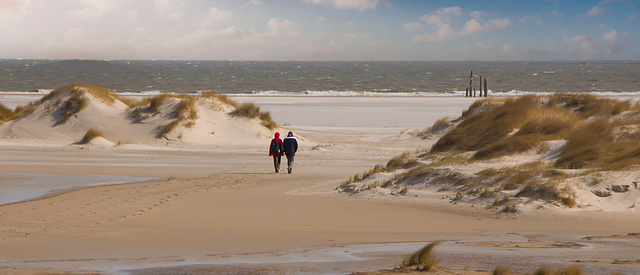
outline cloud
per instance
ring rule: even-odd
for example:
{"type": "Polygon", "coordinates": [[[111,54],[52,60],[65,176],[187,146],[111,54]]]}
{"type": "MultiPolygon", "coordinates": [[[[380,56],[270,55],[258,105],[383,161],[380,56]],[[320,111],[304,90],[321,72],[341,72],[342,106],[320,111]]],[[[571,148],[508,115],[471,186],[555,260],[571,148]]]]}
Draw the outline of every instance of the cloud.
{"type": "Polygon", "coordinates": [[[205,17],[204,22],[205,25],[209,25],[215,23],[226,21],[232,18],[234,14],[230,11],[225,11],[217,9],[219,8],[214,7],[210,7],[208,15],[205,17]]]}
{"type": "Polygon", "coordinates": [[[294,23],[288,20],[280,20],[276,18],[273,18],[268,21],[267,25],[267,29],[269,34],[276,34],[280,33],[284,31],[293,30],[294,28],[294,23]]]}
{"type": "Polygon", "coordinates": [[[319,4],[332,5],[336,9],[354,9],[358,10],[373,9],[377,6],[380,0],[304,0],[308,2],[315,4],[319,4]]]}
{"type": "Polygon", "coordinates": [[[568,51],[584,59],[593,59],[601,56],[602,51],[600,46],[590,37],[582,35],[579,35],[572,38],[568,38],[564,37],[563,40],[566,46],[568,51]]]}
{"type": "Polygon", "coordinates": [[[472,11],[468,14],[473,18],[479,18],[484,17],[488,15],[486,12],[482,11],[472,11]]]}
{"type": "Polygon", "coordinates": [[[602,35],[602,39],[607,45],[612,46],[618,43],[618,35],[617,31],[613,30],[610,31],[602,35]]]}
{"type": "Polygon", "coordinates": [[[487,24],[482,24],[478,21],[476,19],[472,19],[466,22],[461,32],[462,35],[468,35],[479,32],[487,32],[504,30],[512,25],[511,21],[506,18],[501,19],[491,19],[487,24]]]}
{"type": "Polygon", "coordinates": [[[614,57],[621,52],[625,50],[629,43],[631,37],[626,33],[620,34],[615,30],[611,30],[598,37],[580,35],[570,38],[564,37],[563,40],[564,45],[561,47],[556,47],[558,51],[584,59],[604,59],[614,57]]]}
{"type": "Polygon", "coordinates": [[[184,15],[182,11],[185,4],[183,0],[154,0],[154,11],[162,18],[170,19],[175,20],[180,19],[184,15]]]}
{"type": "Polygon", "coordinates": [[[454,7],[447,7],[443,9],[437,11],[436,13],[446,15],[451,15],[458,16],[462,14],[461,9],[460,7],[456,6],[454,7]]]}
{"type": "Polygon", "coordinates": [[[247,3],[247,5],[250,5],[259,6],[257,7],[262,6],[262,2],[261,2],[258,0],[249,0],[247,3]]]}
{"type": "Polygon", "coordinates": [[[429,43],[444,44],[455,32],[451,28],[449,24],[440,24],[435,34],[429,34],[419,35],[414,38],[414,42],[421,43],[429,43]]]}
{"type": "Polygon", "coordinates": [[[407,30],[411,30],[418,29],[424,26],[421,24],[417,22],[411,22],[413,23],[409,23],[403,24],[402,28],[407,30]]]}
{"type": "Polygon", "coordinates": [[[0,0],[0,13],[9,14],[22,14],[26,13],[31,4],[29,0],[0,0]]]}
{"type": "Polygon", "coordinates": [[[602,8],[598,6],[594,6],[587,14],[587,18],[588,17],[598,16],[606,12],[606,9],[602,8]]]}
{"type": "Polygon", "coordinates": [[[102,16],[110,7],[115,1],[103,0],[74,0],[77,2],[83,7],[68,12],[69,15],[85,19],[96,19],[102,16]]]}
{"type": "MultiPolygon", "coordinates": [[[[443,44],[455,35],[456,31],[452,29],[451,24],[453,18],[462,15],[462,11],[460,7],[455,6],[453,7],[447,7],[428,14],[423,15],[420,20],[430,26],[435,26],[437,29],[435,33],[426,33],[415,37],[413,41],[417,43],[428,43],[443,44]]],[[[419,23],[409,23],[404,25],[403,24],[403,29],[417,28],[419,23]]]]}

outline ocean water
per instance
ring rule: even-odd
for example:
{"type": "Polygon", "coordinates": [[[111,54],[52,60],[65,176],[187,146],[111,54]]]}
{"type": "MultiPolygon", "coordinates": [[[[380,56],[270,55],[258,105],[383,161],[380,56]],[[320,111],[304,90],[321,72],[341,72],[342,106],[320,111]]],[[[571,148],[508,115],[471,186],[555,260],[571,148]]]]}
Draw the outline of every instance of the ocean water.
{"type": "Polygon", "coordinates": [[[625,94],[640,94],[640,61],[517,61],[459,62],[417,61],[413,62],[339,61],[162,61],[90,60],[0,60],[0,92],[41,92],[79,82],[102,86],[120,92],[172,92],[187,93],[205,91],[214,91],[231,94],[280,95],[403,95],[418,96],[463,95],[473,69],[475,86],[477,90],[480,75],[487,79],[491,93],[505,95],[533,93],[578,92],[625,94]]]}

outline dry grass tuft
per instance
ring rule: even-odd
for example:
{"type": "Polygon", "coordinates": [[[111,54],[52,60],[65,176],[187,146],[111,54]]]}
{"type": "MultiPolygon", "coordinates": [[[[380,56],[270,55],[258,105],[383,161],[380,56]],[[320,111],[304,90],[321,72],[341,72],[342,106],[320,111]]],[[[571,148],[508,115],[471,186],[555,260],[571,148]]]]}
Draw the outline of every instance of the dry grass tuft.
{"type": "Polygon", "coordinates": [[[14,111],[8,108],[4,105],[1,102],[0,105],[0,122],[3,122],[11,120],[14,118],[14,111]]]}
{"type": "Polygon", "coordinates": [[[406,152],[401,155],[393,158],[387,163],[385,168],[384,170],[389,172],[393,171],[397,169],[401,169],[408,168],[413,166],[417,163],[417,159],[413,158],[410,153],[406,152]]]}
{"type": "Polygon", "coordinates": [[[149,104],[147,111],[151,113],[158,113],[159,111],[160,106],[164,103],[164,101],[172,97],[168,94],[161,94],[153,97],[144,101],[148,101],[148,106],[149,104]]]}
{"type": "Polygon", "coordinates": [[[433,270],[437,265],[439,261],[433,254],[433,250],[438,244],[438,242],[432,242],[412,254],[404,259],[401,264],[401,268],[409,268],[414,267],[418,270],[425,271],[433,270]]]}
{"type": "Polygon", "coordinates": [[[117,141],[116,146],[126,145],[129,144],[133,144],[133,142],[129,141],[124,140],[126,141],[124,141],[120,140],[122,141],[117,141]]]}
{"type": "Polygon", "coordinates": [[[472,151],[481,149],[486,146],[490,145],[506,137],[515,129],[520,128],[526,121],[536,110],[536,97],[530,96],[508,100],[503,104],[497,107],[490,108],[482,112],[471,115],[444,136],[432,147],[432,151],[436,152],[462,150],[465,151],[472,151]]]}
{"type": "Polygon", "coordinates": [[[269,112],[262,112],[259,107],[251,103],[243,103],[238,107],[231,113],[232,115],[246,117],[250,119],[258,118],[262,121],[262,125],[266,127],[271,130],[275,129],[278,125],[273,121],[269,112]]]}
{"type": "Polygon", "coordinates": [[[91,129],[88,129],[84,136],[82,140],[83,143],[86,144],[90,143],[91,140],[98,137],[103,137],[104,139],[104,133],[101,131],[97,130],[93,128],[89,128],[91,129]]]}
{"type": "Polygon", "coordinates": [[[581,268],[578,267],[574,265],[571,266],[557,269],[555,271],[548,267],[541,267],[536,270],[533,274],[536,275],[580,275],[584,274],[581,268]]]}
{"type": "Polygon", "coordinates": [[[232,100],[227,96],[223,94],[211,91],[207,91],[209,92],[203,92],[201,96],[204,98],[214,98],[228,105],[232,106],[237,109],[239,107],[238,103],[232,100]]]}
{"type": "Polygon", "coordinates": [[[157,138],[158,137],[159,138],[163,137],[167,134],[174,130],[180,123],[180,121],[179,120],[175,120],[164,126],[159,126],[157,130],[158,132],[157,138]]]}
{"type": "Polygon", "coordinates": [[[183,99],[182,99],[176,108],[174,113],[176,117],[180,120],[196,120],[198,117],[196,105],[196,98],[194,97],[188,97],[183,99]]]}
{"type": "Polygon", "coordinates": [[[492,274],[495,275],[510,275],[514,274],[509,268],[505,267],[502,267],[500,266],[495,268],[492,274]]]}

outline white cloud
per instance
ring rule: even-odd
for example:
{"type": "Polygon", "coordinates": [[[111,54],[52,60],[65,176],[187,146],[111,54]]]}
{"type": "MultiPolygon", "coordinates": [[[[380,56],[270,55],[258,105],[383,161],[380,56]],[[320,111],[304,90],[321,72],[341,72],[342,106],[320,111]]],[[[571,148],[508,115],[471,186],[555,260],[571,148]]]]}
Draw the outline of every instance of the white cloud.
{"type": "MultiPolygon", "coordinates": [[[[442,44],[446,42],[451,37],[456,33],[451,27],[450,22],[452,22],[452,16],[460,16],[462,13],[461,8],[456,6],[457,7],[448,7],[438,10],[434,13],[424,15],[419,19],[424,22],[428,25],[437,27],[436,33],[428,33],[416,36],[413,41],[417,43],[429,43],[442,44]]],[[[412,27],[412,25],[406,25],[402,28],[412,27]]]]}
{"type": "Polygon", "coordinates": [[[441,24],[438,28],[437,32],[434,34],[429,34],[419,35],[414,38],[414,42],[421,43],[430,43],[443,44],[455,33],[451,28],[449,24],[441,24]]]}
{"type": "Polygon", "coordinates": [[[505,29],[512,25],[511,21],[506,18],[501,19],[492,19],[488,23],[482,24],[478,21],[476,19],[472,19],[466,22],[461,32],[462,35],[468,35],[479,32],[483,32],[483,31],[487,32],[504,30],[505,29]]]}
{"type": "Polygon", "coordinates": [[[276,18],[273,18],[268,21],[267,26],[267,30],[269,34],[277,34],[282,32],[285,31],[293,30],[294,28],[294,23],[288,20],[280,20],[276,18]]]}
{"type": "Polygon", "coordinates": [[[461,9],[460,7],[456,6],[454,7],[447,7],[443,9],[437,11],[438,14],[449,15],[458,16],[462,14],[461,9]]]}
{"type": "Polygon", "coordinates": [[[417,22],[411,22],[413,23],[409,23],[403,24],[402,28],[407,30],[411,30],[418,29],[424,26],[421,24],[417,22]]]}
{"type": "Polygon", "coordinates": [[[461,15],[461,8],[457,7],[448,7],[443,9],[442,9],[430,14],[426,14],[421,17],[420,20],[428,24],[437,26],[448,23],[452,23],[452,16],[457,16],[461,15]]]}
{"type": "Polygon", "coordinates": [[[617,44],[618,42],[618,35],[617,31],[613,30],[610,31],[602,35],[602,39],[607,45],[612,46],[617,44]]]}
{"type": "Polygon", "coordinates": [[[591,17],[596,16],[603,14],[606,10],[605,9],[598,6],[595,6],[587,13],[587,17],[591,17]]]}
{"type": "Polygon", "coordinates": [[[26,13],[30,6],[31,5],[30,0],[0,0],[0,13],[9,14],[22,14],[26,13]]]}
{"type": "Polygon", "coordinates": [[[582,35],[579,35],[572,38],[563,38],[563,40],[566,45],[569,52],[581,58],[586,59],[593,59],[601,56],[602,50],[600,46],[590,37],[582,35]]]}
{"type": "Polygon", "coordinates": [[[102,16],[109,8],[115,1],[103,0],[75,0],[75,2],[78,2],[82,7],[71,11],[68,13],[69,15],[86,19],[96,19],[102,16]]]}
{"type": "Polygon", "coordinates": [[[308,2],[315,4],[321,4],[332,5],[336,9],[354,9],[358,10],[373,9],[377,6],[380,0],[304,0],[308,2]]]}
{"type": "Polygon", "coordinates": [[[184,0],[154,0],[154,10],[160,17],[174,20],[182,18],[183,14],[183,9],[185,5],[184,0]]]}
{"type": "Polygon", "coordinates": [[[257,7],[262,6],[262,2],[261,2],[258,0],[249,0],[247,3],[247,5],[250,5],[259,6],[257,7]]]}
{"type": "Polygon", "coordinates": [[[482,11],[472,11],[468,14],[473,18],[479,18],[484,17],[488,15],[486,12],[482,11]]]}
{"type": "Polygon", "coordinates": [[[218,8],[214,7],[210,7],[208,15],[205,17],[204,22],[205,25],[226,21],[232,18],[234,14],[230,11],[226,11],[220,10],[218,8]]]}

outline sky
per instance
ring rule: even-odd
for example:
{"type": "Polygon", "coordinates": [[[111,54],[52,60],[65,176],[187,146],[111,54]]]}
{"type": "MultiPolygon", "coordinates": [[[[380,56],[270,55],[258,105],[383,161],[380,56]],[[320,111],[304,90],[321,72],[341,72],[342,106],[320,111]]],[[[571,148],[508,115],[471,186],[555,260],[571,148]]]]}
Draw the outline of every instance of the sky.
{"type": "Polygon", "coordinates": [[[457,1],[419,0],[55,0],[0,0],[0,58],[52,59],[213,60],[442,60],[640,60],[640,0],[608,0],[600,1],[578,0],[479,0],[457,1]]]}

